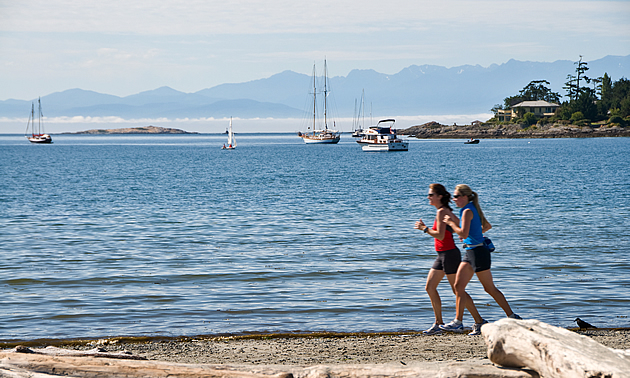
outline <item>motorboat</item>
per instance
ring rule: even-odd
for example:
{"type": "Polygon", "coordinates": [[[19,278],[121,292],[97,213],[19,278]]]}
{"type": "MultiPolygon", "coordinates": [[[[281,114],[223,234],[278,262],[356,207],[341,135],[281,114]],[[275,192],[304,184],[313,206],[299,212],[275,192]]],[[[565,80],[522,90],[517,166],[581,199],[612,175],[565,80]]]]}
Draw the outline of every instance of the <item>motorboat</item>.
{"type": "Polygon", "coordinates": [[[466,144],[479,144],[480,140],[478,139],[474,139],[472,138],[463,143],[466,144]]]}
{"type": "Polygon", "coordinates": [[[408,151],[409,142],[398,138],[394,127],[395,119],[385,119],[378,122],[376,126],[372,126],[368,129],[364,131],[364,136],[356,142],[362,145],[362,151],[371,152],[407,151],[408,151]]]}

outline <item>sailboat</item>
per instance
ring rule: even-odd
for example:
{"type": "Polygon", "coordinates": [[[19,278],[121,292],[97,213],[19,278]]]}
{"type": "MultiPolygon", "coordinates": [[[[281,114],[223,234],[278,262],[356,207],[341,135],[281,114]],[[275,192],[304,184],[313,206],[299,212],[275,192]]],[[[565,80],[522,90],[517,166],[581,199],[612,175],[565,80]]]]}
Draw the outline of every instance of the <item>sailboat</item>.
{"type": "Polygon", "coordinates": [[[355,117],[354,121],[352,137],[363,137],[364,133],[363,127],[365,123],[364,100],[364,91],[363,89],[361,100],[358,111],[356,111],[356,99],[355,102],[355,117]]]}
{"type": "Polygon", "coordinates": [[[306,144],[337,144],[339,141],[341,136],[339,131],[333,130],[328,128],[327,120],[327,115],[328,107],[327,103],[328,91],[327,64],[325,59],[324,64],[324,89],[323,93],[324,97],[324,129],[316,129],[317,115],[317,103],[316,99],[317,95],[316,86],[316,77],[315,64],[313,70],[313,115],[312,128],[309,127],[310,130],[303,134],[299,131],[298,136],[302,138],[306,144]]]}
{"type": "Polygon", "coordinates": [[[41,100],[42,99],[38,98],[38,117],[37,122],[35,118],[34,107],[34,103],[32,103],[32,108],[27,125],[25,136],[31,143],[38,143],[43,144],[48,143],[52,143],[52,139],[50,135],[44,133],[43,122],[43,116],[41,108],[41,100]]]}
{"type": "Polygon", "coordinates": [[[227,145],[223,145],[222,149],[231,150],[235,149],[237,145],[236,142],[232,128],[232,116],[230,119],[229,128],[227,132],[228,136],[227,145]]]}

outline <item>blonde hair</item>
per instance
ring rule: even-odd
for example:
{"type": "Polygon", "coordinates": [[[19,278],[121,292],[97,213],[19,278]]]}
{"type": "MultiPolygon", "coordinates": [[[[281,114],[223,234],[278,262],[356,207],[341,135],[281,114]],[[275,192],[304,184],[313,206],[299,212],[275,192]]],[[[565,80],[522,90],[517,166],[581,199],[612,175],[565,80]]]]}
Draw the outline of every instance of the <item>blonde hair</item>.
{"type": "Polygon", "coordinates": [[[479,215],[481,222],[482,228],[490,224],[485,217],[481,208],[479,204],[478,195],[477,193],[473,191],[470,187],[464,184],[458,184],[455,189],[457,191],[462,195],[468,196],[469,201],[472,201],[479,215]]]}

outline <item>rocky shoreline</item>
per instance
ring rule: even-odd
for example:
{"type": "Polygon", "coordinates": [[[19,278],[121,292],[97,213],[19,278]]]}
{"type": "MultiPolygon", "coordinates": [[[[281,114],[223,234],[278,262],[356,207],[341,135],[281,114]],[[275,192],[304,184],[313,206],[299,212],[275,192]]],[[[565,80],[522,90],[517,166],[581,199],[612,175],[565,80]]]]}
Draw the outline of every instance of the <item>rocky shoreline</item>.
{"type": "Polygon", "coordinates": [[[144,127],[127,128],[111,129],[93,129],[85,131],[62,133],[63,134],[84,134],[95,135],[118,134],[197,134],[197,132],[188,132],[180,129],[159,127],[155,126],[148,126],[144,127]]]}
{"type": "Polygon", "coordinates": [[[476,122],[470,125],[443,125],[436,122],[430,122],[422,125],[418,125],[402,130],[398,130],[398,134],[424,139],[499,139],[504,138],[508,139],[517,138],[576,138],[599,137],[630,137],[630,127],[603,125],[597,127],[587,126],[567,125],[558,123],[543,125],[534,125],[527,127],[518,124],[502,125],[487,124],[476,122]]]}

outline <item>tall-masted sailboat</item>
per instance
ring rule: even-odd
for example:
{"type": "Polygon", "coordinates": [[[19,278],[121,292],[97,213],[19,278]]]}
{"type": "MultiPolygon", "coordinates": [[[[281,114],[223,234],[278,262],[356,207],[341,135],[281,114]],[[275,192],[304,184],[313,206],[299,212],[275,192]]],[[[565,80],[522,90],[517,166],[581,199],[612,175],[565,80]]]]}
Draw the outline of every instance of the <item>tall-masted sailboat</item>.
{"type": "Polygon", "coordinates": [[[232,128],[232,118],[231,116],[230,120],[228,132],[228,138],[227,145],[223,145],[222,149],[226,149],[230,150],[235,149],[237,145],[236,142],[232,128]]]}
{"type": "Polygon", "coordinates": [[[316,129],[317,113],[317,103],[316,99],[317,95],[316,86],[316,79],[315,64],[313,70],[313,118],[312,125],[306,133],[297,133],[307,144],[337,144],[340,139],[340,132],[332,129],[328,129],[327,118],[328,108],[327,99],[329,91],[328,89],[327,66],[325,59],[324,64],[324,89],[323,93],[324,97],[324,129],[316,129]]]}
{"type": "Polygon", "coordinates": [[[41,101],[38,97],[38,118],[36,124],[34,109],[34,103],[32,103],[32,108],[27,125],[25,136],[31,143],[52,143],[52,139],[50,135],[44,133],[43,120],[43,116],[41,108],[41,101]]]}

